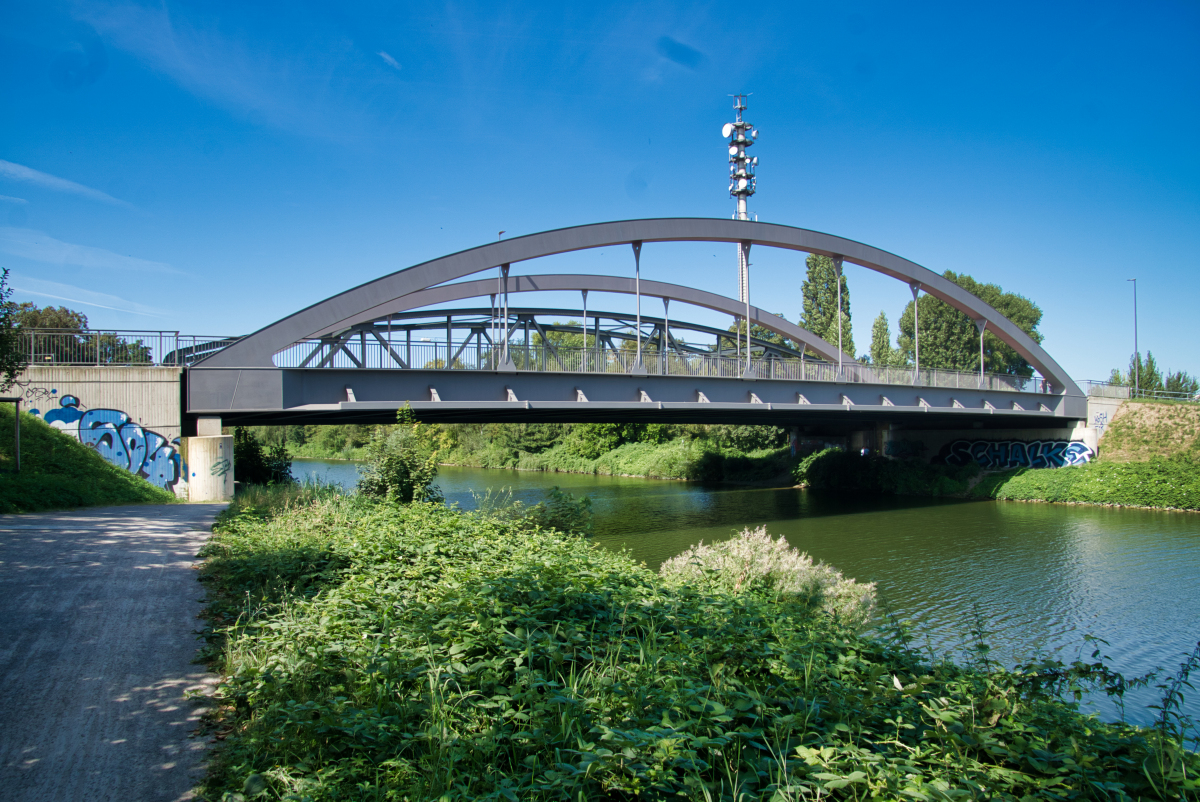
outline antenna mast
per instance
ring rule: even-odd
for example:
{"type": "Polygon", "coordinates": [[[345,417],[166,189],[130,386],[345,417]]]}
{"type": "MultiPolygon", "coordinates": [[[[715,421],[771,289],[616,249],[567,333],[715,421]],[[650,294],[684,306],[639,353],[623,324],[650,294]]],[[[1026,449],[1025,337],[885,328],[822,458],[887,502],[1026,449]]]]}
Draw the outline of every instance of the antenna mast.
{"type": "Polygon", "coordinates": [[[733,123],[727,123],[723,128],[723,136],[729,139],[728,148],[730,168],[730,177],[729,190],[730,196],[736,198],[737,204],[735,219],[748,221],[747,199],[756,192],[756,182],[755,171],[758,161],[757,157],[750,158],[746,153],[746,149],[753,145],[757,137],[758,133],[752,124],[743,120],[743,112],[747,107],[748,94],[733,95],[736,118],[733,123]]]}
{"type": "MultiPolygon", "coordinates": [[[[738,94],[734,97],[735,121],[724,125],[722,132],[728,143],[730,180],[729,189],[730,196],[736,198],[737,208],[733,219],[746,221],[750,219],[747,208],[748,198],[756,192],[755,170],[759,158],[747,156],[746,149],[753,145],[759,134],[753,125],[743,119],[743,112],[747,107],[748,94],[738,94]]],[[[739,300],[746,305],[746,343],[745,362],[747,375],[751,369],[749,299],[749,260],[750,241],[738,243],[739,285],[739,300]]],[[[741,335],[739,331],[738,342],[740,351],[741,335]]]]}

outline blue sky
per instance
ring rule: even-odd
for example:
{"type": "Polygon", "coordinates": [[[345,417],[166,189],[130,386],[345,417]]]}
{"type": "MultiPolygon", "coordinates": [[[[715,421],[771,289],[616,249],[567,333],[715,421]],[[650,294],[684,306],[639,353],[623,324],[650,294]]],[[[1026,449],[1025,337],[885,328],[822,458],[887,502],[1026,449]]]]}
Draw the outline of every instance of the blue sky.
{"type": "MultiPolygon", "coordinates": [[[[973,4],[755,3],[735,11],[726,3],[74,3],[9,1],[0,12],[0,264],[11,268],[16,299],[78,307],[96,327],[243,334],[350,286],[427,259],[508,236],[597,221],[639,217],[730,216],[721,125],[730,119],[729,92],[753,91],[748,117],[759,127],[759,191],[750,204],[759,219],[834,233],[895,252],[938,272],[951,269],[1028,296],[1042,307],[1046,349],[1077,379],[1100,378],[1129,359],[1133,337],[1130,277],[1138,277],[1140,342],[1163,366],[1200,373],[1200,154],[1200,6],[1193,2],[973,4]]],[[[643,275],[737,296],[734,246],[647,245],[643,275]]],[[[803,256],[763,249],[754,251],[752,301],[795,320],[799,317],[803,256]]],[[[894,323],[910,295],[904,284],[848,267],[856,343],[865,351],[872,319],[883,309],[894,323]]],[[[515,266],[521,272],[633,270],[628,248],[515,266]]],[[[589,305],[624,310],[627,301],[607,298],[589,305]]],[[[687,313],[695,321],[728,324],[707,314],[687,313]]]]}

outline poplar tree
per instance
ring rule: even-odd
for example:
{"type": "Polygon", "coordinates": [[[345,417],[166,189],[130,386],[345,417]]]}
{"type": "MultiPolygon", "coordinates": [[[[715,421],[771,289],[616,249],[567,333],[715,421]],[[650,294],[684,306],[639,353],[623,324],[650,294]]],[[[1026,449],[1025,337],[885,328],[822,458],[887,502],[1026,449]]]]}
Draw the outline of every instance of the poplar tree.
{"type": "MultiPolygon", "coordinates": [[[[836,346],[838,342],[838,318],[839,312],[837,303],[838,289],[837,275],[833,260],[829,257],[813,254],[806,259],[807,276],[802,286],[803,307],[801,326],[836,346]]],[[[851,330],[850,297],[844,272],[841,278],[841,300],[842,350],[853,357],[856,351],[851,330]]]]}
{"type": "Polygon", "coordinates": [[[904,359],[899,349],[893,347],[889,323],[885,312],[881,311],[879,315],[874,321],[872,329],[872,340],[870,350],[871,364],[881,367],[896,367],[904,365],[904,359]]]}

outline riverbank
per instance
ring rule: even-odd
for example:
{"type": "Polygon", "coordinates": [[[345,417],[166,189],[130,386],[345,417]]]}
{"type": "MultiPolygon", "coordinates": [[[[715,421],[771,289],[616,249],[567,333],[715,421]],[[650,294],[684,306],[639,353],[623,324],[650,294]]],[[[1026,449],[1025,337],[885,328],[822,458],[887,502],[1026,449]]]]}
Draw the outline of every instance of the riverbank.
{"type": "Polygon", "coordinates": [[[539,453],[500,448],[477,450],[455,448],[438,457],[440,463],[468,467],[491,468],[643,478],[752,484],[785,482],[795,461],[787,448],[752,450],[724,449],[702,440],[678,439],[663,443],[627,442],[593,459],[574,452],[568,444],[559,444],[539,453]]]}
{"type": "Polygon", "coordinates": [[[109,462],[93,449],[52,427],[36,416],[21,412],[21,472],[15,474],[14,413],[11,404],[0,405],[0,513],[23,513],[86,507],[141,503],[154,504],[172,503],[178,501],[173,494],[151,484],[143,478],[109,462]]]}
{"type": "Polygon", "coordinates": [[[827,449],[802,461],[792,475],[803,485],[830,492],[867,492],[951,498],[1033,501],[1187,511],[1200,511],[1200,471],[1197,464],[1186,458],[1152,459],[1146,462],[1116,462],[1096,461],[1064,468],[1028,469],[1024,468],[984,474],[976,465],[961,467],[928,464],[912,460],[890,460],[827,449]]]}
{"type": "Polygon", "coordinates": [[[1075,790],[1120,799],[1185,793],[1177,772],[1200,772],[1197,757],[1177,749],[1169,715],[1162,731],[1098,722],[1056,698],[1054,690],[1096,673],[1078,663],[1002,672],[981,652],[975,665],[933,662],[905,645],[914,632],[886,642],[772,595],[701,591],[660,577],[622,554],[503,519],[430,505],[394,506],[298,488],[287,507],[260,496],[255,507],[237,503],[222,517],[206,550],[210,655],[224,676],[222,739],[210,767],[205,794],[272,792],[316,799],[403,797],[561,799],[723,797],[741,792],[746,799],[981,796],[1050,799],[1075,790]]]}

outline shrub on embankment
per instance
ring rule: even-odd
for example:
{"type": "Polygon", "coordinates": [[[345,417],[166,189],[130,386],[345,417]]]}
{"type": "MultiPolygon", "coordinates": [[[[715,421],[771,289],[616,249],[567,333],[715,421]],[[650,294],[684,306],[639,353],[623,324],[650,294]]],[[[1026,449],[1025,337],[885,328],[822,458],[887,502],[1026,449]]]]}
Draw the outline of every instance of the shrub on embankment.
{"type": "Polygon", "coordinates": [[[1157,459],[1141,463],[1092,462],[1077,466],[1040,469],[1019,469],[983,474],[977,465],[959,467],[931,464],[913,460],[892,460],[829,449],[810,456],[800,463],[793,475],[797,482],[819,490],[834,492],[859,492],[982,499],[1045,501],[1190,510],[1200,510],[1200,465],[1187,459],[1157,459]]]}
{"type": "Polygon", "coordinates": [[[10,404],[0,404],[0,472],[0,513],[22,513],[53,509],[134,503],[168,503],[176,500],[173,494],[152,485],[144,479],[107,461],[97,452],[32,415],[21,413],[21,472],[14,474],[14,411],[10,404]]]}
{"type": "Polygon", "coordinates": [[[1147,462],[1114,463],[1105,461],[1093,462],[1078,466],[1050,469],[1020,469],[985,476],[970,492],[970,497],[1012,500],[1032,500],[1188,510],[1200,510],[1200,465],[1190,460],[1180,459],[1154,459],[1147,462]]]}
{"type": "Polygon", "coordinates": [[[904,645],[870,637],[807,604],[792,604],[775,593],[729,593],[662,578],[615,552],[517,521],[421,504],[402,506],[362,498],[329,496],[281,510],[235,503],[221,519],[205,552],[213,655],[226,679],[218,694],[225,707],[203,794],[213,800],[237,793],[299,799],[865,799],[1084,799],[1181,798],[1200,769],[1200,759],[1178,749],[1177,732],[1101,723],[1053,697],[1054,675],[1038,670],[1009,672],[928,662],[904,645]]]}
{"type": "Polygon", "coordinates": [[[633,442],[620,445],[593,458],[575,453],[568,444],[560,444],[538,454],[498,446],[477,450],[453,449],[441,457],[444,463],[489,468],[505,468],[522,470],[706,481],[769,481],[786,475],[793,462],[788,449],[760,449],[747,452],[734,448],[723,448],[709,441],[698,439],[680,438],[662,443],[633,442]]]}
{"type": "Polygon", "coordinates": [[[928,496],[960,496],[966,493],[981,472],[977,464],[958,467],[931,464],[917,460],[893,460],[874,455],[863,455],[838,449],[825,449],[803,459],[793,472],[793,478],[799,483],[815,489],[834,492],[869,493],[928,496]]]}

